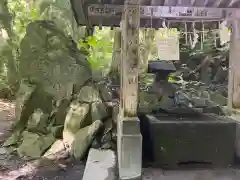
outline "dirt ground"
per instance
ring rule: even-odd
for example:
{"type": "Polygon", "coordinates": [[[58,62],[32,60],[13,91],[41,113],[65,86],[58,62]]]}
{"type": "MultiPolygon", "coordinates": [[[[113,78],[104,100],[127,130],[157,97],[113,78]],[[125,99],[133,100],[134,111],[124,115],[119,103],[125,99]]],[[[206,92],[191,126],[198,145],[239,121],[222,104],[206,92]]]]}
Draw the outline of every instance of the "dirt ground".
{"type": "MultiPolygon", "coordinates": [[[[78,180],[82,179],[83,174],[84,170],[84,163],[79,161],[69,163],[64,161],[60,166],[55,163],[51,163],[46,161],[46,163],[42,163],[40,167],[36,167],[34,162],[26,162],[13,155],[9,155],[4,148],[0,147],[0,180],[78,180]]],[[[11,127],[15,120],[15,103],[5,100],[0,99],[0,144],[10,135],[11,131],[11,127]]]]}

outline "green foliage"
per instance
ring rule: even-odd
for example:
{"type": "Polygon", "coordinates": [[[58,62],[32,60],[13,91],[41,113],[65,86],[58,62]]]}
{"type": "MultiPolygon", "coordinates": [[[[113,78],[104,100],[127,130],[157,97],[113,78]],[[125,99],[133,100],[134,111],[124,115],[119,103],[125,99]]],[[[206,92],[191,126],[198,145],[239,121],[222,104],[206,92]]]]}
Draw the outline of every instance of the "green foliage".
{"type": "Polygon", "coordinates": [[[94,36],[87,37],[85,41],[82,39],[79,40],[78,43],[79,48],[81,48],[89,52],[89,62],[93,70],[97,70],[104,71],[103,73],[106,74],[110,66],[112,58],[113,35],[113,34],[110,29],[111,28],[105,28],[102,30],[96,29],[94,33],[94,36]]]}
{"type": "MultiPolygon", "coordinates": [[[[110,67],[112,59],[113,43],[113,31],[108,28],[104,28],[100,30],[96,28],[93,36],[85,38],[85,27],[78,27],[74,19],[72,10],[71,9],[70,0],[0,0],[0,72],[1,80],[5,79],[9,79],[8,74],[14,74],[17,80],[18,74],[18,65],[19,51],[18,51],[20,43],[25,34],[27,25],[33,21],[43,19],[55,21],[59,29],[63,30],[66,34],[71,36],[77,43],[79,48],[88,52],[89,56],[88,57],[89,62],[93,70],[103,72],[103,75],[107,73],[110,67]],[[1,38],[1,32],[2,28],[6,31],[9,38],[3,42],[1,38]]],[[[210,53],[211,54],[216,53],[212,45],[215,43],[213,34],[208,33],[202,46],[200,42],[198,42],[195,48],[191,50],[190,45],[184,45],[184,43],[180,43],[180,48],[181,58],[189,60],[202,55],[210,53]]],[[[140,30],[140,53],[143,58],[141,59],[158,59],[156,42],[153,37],[159,32],[153,29],[151,32],[140,30]]],[[[219,50],[217,55],[226,56],[229,49],[219,50]]],[[[185,37],[182,33],[181,36],[185,37]]]]}

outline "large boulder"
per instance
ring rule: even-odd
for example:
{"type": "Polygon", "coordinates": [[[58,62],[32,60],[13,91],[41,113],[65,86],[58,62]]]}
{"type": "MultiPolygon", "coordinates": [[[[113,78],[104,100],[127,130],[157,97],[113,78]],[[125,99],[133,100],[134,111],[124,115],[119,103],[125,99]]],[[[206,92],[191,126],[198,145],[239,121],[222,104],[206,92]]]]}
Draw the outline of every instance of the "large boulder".
{"type": "Polygon", "coordinates": [[[55,22],[58,28],[63,30],[65,34],[71,35],[74,39],[78,40],[83,37],[84,37],[85,34],[84,27],[78,27],[77,23],[74,19],[70,1],[66,1],[44,0],[39,0],[37,1],[42,18],[46,20],[50,20],[55,22]]]}
{"type": "Polygon", "coordinates": [[[29,24],[26,31],[26,34],[21,43],[20,50],[20,71],[21,77],[26,78],[33,83],[41,85],[47,92],[54,95],[57,99],[66,98],[71,98],[72,93],[74,84],[84,84],[86,80],[90,78],[92,74],[90,67],[86,58],[82,56],[73,40],[67,36],[51,21],[36,21],[29,24]]]}

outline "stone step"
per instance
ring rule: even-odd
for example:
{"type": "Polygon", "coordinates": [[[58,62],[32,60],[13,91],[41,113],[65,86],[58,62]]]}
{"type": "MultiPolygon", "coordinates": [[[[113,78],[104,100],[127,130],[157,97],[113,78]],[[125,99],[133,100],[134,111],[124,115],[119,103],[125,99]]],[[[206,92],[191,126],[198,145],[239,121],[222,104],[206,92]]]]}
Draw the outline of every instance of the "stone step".
{"type": "Polygon", "coordinates": [[[111,150],[105,150],[95,149],[91,148],[89,152],[87,161],[84,173],[82,180],[95,180],[93,179],[102,180],[117,180],[117,159],[115,154],[116,153],[111,150]]]}

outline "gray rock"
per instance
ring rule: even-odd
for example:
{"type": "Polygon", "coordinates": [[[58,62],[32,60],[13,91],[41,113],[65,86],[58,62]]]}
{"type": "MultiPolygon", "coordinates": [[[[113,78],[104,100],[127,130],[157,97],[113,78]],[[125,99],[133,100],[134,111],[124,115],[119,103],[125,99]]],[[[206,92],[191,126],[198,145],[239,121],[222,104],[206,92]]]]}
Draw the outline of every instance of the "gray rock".
{"type": "Polygon", "coordinates": [[[55,138],[62,138],[63,134],[63,132],[64,126],[62,125],[57,125],[59,126],[48,127],[48,132],[51,132],[53,134],[55,138]]]}
{"type": "Polygon", "coordinates": [[[26,102],[29,98],[33,92],[36,86],[32,85],[29,84],[23,81],[22,82],[20,85],[19,91],[17,92],[16,97],[17,97],[16,100],[15,115],[17,120],[20,120],[21,115],[22,111],[23,108],[26,102]]]}
{"type": "Polygon", "coordinates": [[[112,95],[111,91],[107,88],[105,84],[100,84],[96,86],[98,87],[98,88],[103,101],[106,102],[111,101],[112,97],[112,95]]]}
{"type": "Polygon", "coordinates": [[[66,99],[65,99],[61,100],[61,101],[56,109],[56,111],[54,117],[55,115],[55,120],[54,125],[64,125],[65,120],[68,110],[70,103],[70,101],[66,99]]]}
{"type": "Polygon", "coordinates": [[[21,135],[21,131],[18,130],[16,131],[7,139],[6,140],[3,144],[2,146],[4,147],[8,147],[14,145],[16,145],[17,144],[19,140],[21,135]]]}
{"type": "Polygon", "coordinates": [[[30,132],[24,131],[22,135],[23,136],[23,140],[21,145],[18,147],[17,151],[19,156],[26,159],[31,159],[40,158],[47,149],[54,143],[55,139],[53,135],[51,134],[46,135],[42,136],[30,132]]]}
{"type": "Polygon", "coordinates": [[[90,105],[88,104],[82,104],[76,101],[74,101],[70,104],[70,108],[68,111],[65,121],[63,133],[63,138],[64,142],[71,146],[72,142],[74,139],[75,134],[78,130],[87,126],[91,124],[91,119],[86,117],[88,114],[90,109],[90,105]]]}
{"type": "Polygon", "coordinates": [[[84,86],[80,91],[77,96],[77,98],[80,102],[89,103],[95,102],[97,101],[101,101],[101,99],[99,91],[95,88],[93,87],[95,86],[84,86]]]}
{"type": "Polygon", "coordinates": [[[82,159],[84,157],[87,150],[90,146],[96,134],[102,125],[102,122],[98,120],[91,125],[79,130],[75,135],[75,137],[72,146],[71,153],[73,156],[74,157],[78,159],[82,159]]]}
{"type": "Polygon", "coordinates": [[[73,89],[73,85],[78,83],[80,74],[82,77],[91,78],[91,70],[89,65],[85,57],[79,55],[80,53],[72,39],[65,35],[63,31],[56,26],[52,21],[36,21],[31,23],[27,27],[26,34],[21,43],[20,50],[20,70],[21,76],[30,80],[31,82],[36,83],[41,85],[45,91],[53,95],[58,99],[70,98],[73,89]]]}
{"type": "Polygon", "coordinates": [[[43,156],[45,158],[52,160],[53,160],[61,158],[59,156],[63,151],[64,153],[66,149],[65,148],[64,142],[61,140],[57,140],[57,142],[56,140],[43,156]]]}
{"type": "Polygon", "coordinates": [[[47,132],[48,120],[49,114],[45,114],[41,109],[38,108],[34,110],[34,112],[31,116],[28,121],[27,127],[28,131],[36,132],[45,133],[47,132]]]}
{"type": "Polygon", "coordinates": [[[204,98],[196,97],[192,97],[191,100],[192,103],[195,108],[199,108],[206,107],[207,106],[207,102],[208,100],[204,98]]]}
{"type": "Polygon", "coordinates": [[[101,102],[95,102],[91,104],[91,114],[92,122],[96,121],[97,120],[102,120],[108,116],[108,113],[107,108],[105,104],[101,102]]]}
{"type": "Polygon", "coordinates": [[[227,104],[227,98],[222,95],[220,94],[222,93],[217,92],[213,92],[212,94],[211,92],[211,97],[210,97],[212,101],[213,101],[218,104],[222,106],[226,106],[227,104]]]}

